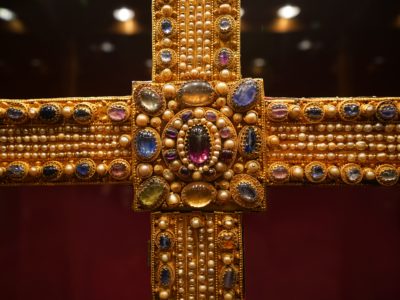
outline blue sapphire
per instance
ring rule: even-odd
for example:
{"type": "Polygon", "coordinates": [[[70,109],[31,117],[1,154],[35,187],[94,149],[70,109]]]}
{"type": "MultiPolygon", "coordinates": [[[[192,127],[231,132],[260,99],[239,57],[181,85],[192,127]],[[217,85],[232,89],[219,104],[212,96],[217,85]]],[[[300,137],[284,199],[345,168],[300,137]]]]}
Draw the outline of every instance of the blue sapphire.
{"type": "Polygon", "coordinates": [[[158,148],[157,141],[157,140],[153,132],[146,130],[141,130],[137,135],[135,141],[136,147],[136,151],[139,156],[144,159],[151,159],[156,153],[158,148]]]}
{"type": "Polygon", "coordinates": [[[49,122],[54,122],[58,121],[59,113],[58,109],[54,105],[48,104],[49,105],[44,105],[40,108],[39,113],[39,117],[42,121],[49,122]]]}
{"type": "Polygon", "coordinates": [[[159,237],[159,248],[164,251],[166,251],[170,249],[171,245],[171,240],[168,235],[167,235],[164,234],[159,237]]]}
{"type": "Polygon", "coordinates": [[[43,167],[43,176],[47,179],[52,179],[56,178],[59,172],[59,170],[56,166],[52,165],[48,165],[43,167]]]}
{"type": "Polygon", "coordinates": [[[348,118],[355,118],[359,116],[360,112],[360,106],[357,104],[346,104],[343,108],[344,113],[347,119],[348,118]]]}
{"type": "Polygon", "coordinates": [[[230,268],[226,270],[223,277],[223,281],[224,289],[229,290],[233,289],[236,282],[236,272],[232,269],[230,268]]]}
{"type": "Polygon", "coordinates": [[[162,32],[166,35],[170,35],[172,33],[173,29],[173,25],[171,21],[167,19],[163,19],[165,20],[162,20],[161,24],[161,28],[162,32]]]}
{"type": "Polygon", "coordinates": [[[219,23],[219,27],[222,33],[223,32],[227,32],[231,30],[231,27],[232,25],[230,20],[226,18],[222,18],[224,19],[221,19],[219,23]]]}
{"type": "Polygon", "coordinates": [[[325,176],[325,171],[323,167],[319,165],[313,165],[311,169],[311,176],[314,181],[322,181],[325,176]]]}
{"type": "Polygon", "coordinates": [[[257,134],[254,128],[253,127],[249,127],[246,134],[244,141],[244,152],[248,155],[250,155],[255,154],[253,153],[257,151],[258,139],[257,134]]]}
{"type": "Polygon", "coordinates": [[[171,282],[171,272],[169,268],[167,267],[163,267],[160,272],[160,281],[161,285],[165,286],[169,286],[171,282]]]}
{"type": "Polygon", "coordinates": [[[10,108],[8,108],[6,113],[8,118],[13,121],[17,122],[23,120],[25,116],[25,114],[21,109],[12,107],[10,108]]]}
{"type": "Polygon", "coordinates": [[[247,202],[252,203],[256,201],[257,199],[257,192],[255,188],[249,183],[245,182],[246,183],[241,183],[237,186],[237,190],[239,193],[241,199],[247,202]]]}
{"type": "Polygon", "coordinates": [[[84,178],[89,176],[91,172],[91,167],[89,163],[83,162],[85,163],[81,163],[76,166],[76,172],[79,176],[84,178]]]}
{"type": "Polygon", "coordinates": [[[313,106],[308,108],[307,107],[306,114],[308,118],[308,119],[317,121],[322,119],[324,114],[323,109],[319,107],[315,106],[313,106]]]}
{"type": "Polygon", "coordinates": [[[232,103],[235,108],[241,111],[249,109],[253,106],[254,106],[257,100],[259,92],[257,84],[254,80],[250,79],[241,83],[234,93],[232,97],[232,103]]]}
{"type": "Polygon", "coordinates": [[[19,179],[23,179],[26,175],[26,169],[23,165],[17,164],[13,164],[7,167],[7,176],[11,178],[12,179],[18,180],[19,179]]]}
{"type": "Polygon", "coordinates": [[[192,111],[188,111],[184,112],[181,116],[182,120],[185,122],[186,122],[192,118],[192,111]]]}
{"type": "Polygon", "coordinates": [[[395,118],[397,114],[397,109],[394,105],[390,104],[389,104],[379,107],[378,112],[379,115],[382,119],[387,120],[391,120],[395,118]]]}
{"type": "Polygon", "coordinates": [[[74,111],[74,116],[73,114],[74,119],[78,122],[85,123],[89,122],[92,118],[92,113],[89,107],[77,107],[74,111]]]}
{"type": "Polygon", "coordinates": [[[172,53],[168,50],[163,50],[160,55],[161,61],[165,64],[167,64],[171,63],[172,59],[172,53]]]}

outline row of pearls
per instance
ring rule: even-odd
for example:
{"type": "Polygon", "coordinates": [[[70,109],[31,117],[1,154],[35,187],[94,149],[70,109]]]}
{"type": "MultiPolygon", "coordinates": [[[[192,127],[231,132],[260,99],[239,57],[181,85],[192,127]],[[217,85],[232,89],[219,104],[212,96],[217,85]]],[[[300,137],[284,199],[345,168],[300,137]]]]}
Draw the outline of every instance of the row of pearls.
{"type": "Polygon", "coordinates": [[[273,126],[269,127],[270,132],[274,133],[277,132],[283,133],[284,132],[289,133],[293,132],[294,133],[299,132],[303,133],[310,132],[347,132],[359,133],[363,132],[368,133],[375,131],[379,132],[383,131],[387,133],[396,132],[400,133],[400,124],[387,124],[385,125],[381,123],[369,124],[348,124],[336,123],[334,124],[327,124],[311,125],[307,126],[303,125],[299,126],[294,125],[278,126],[273,126]]]}
{"type": "Polygon", "coordinates": [[[110,133],[131,132],[131,127],[126,125],[122,126],[102,126],[104,125],[96,126],[71,126],[67,125],[65,126],[43,127],[35,127],[13,128],[0,128],[0,135],[4,136],[7,135],[15,136],[22,135],[51,135],[60,134],[66,136],[70,133],[81,133],[85,134],[90,133],[96,133],[98,132],[102,134],[106,133],[110,133]]]}

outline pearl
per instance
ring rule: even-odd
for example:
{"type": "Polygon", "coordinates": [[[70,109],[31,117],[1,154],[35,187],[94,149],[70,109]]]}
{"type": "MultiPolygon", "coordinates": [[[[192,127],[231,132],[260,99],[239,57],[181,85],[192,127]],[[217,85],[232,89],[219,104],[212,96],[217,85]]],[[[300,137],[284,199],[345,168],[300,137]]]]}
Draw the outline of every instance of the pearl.
{"type": "Polygon", "coordinates": [[[370,181],[375,180],[376,176],[374,171],[372,169],[368,168],[364,169],[364,175],[366,180],[370,181]]]}
{"type": "Polygon", "coordinates": [[[268,144],[272,147],[278,146],[280,144],[280,140],[278,136],[274,135],[270,136],[269,136],[267,140],[268,144]]]}
{"type": "Polygon", "coordinates": [[[226,96],[228,94],[229,90],[229,89],[228,85],[224,82],[218,82],[215,87],[216,92],[221,96],[226,96]]]}
{"type": "Polygon", "coordinates": [[[69,164],[65,165],[64,169],[64,173],[67,175],[71,175],[74,174],[75,170],[75,168],[72,164],[69,164]]]}
{"type": "Polygon", "coordinates": [[[168,218],[164,218],[166,217],[162,218],[161,218],[158,224],[159,228],[163,230],[164,230],[168,229],[169,223],[169,222],[168,218]]]}
{"type": "Polygon", "coordinates": [[[332,105],[327,105],[323,108],[325,109],[325,113],[326,117],[330,118],[334,118],[335,117],[337,113],[337,109],[336,106],[332,105]]]}
{"type": "Polygon", "coordinates": [[[217,197],[219,201],[220,201],[224,203],[230,200],[231,196],[230,192],[227,190],[219,190],[218,193],[217,197]]]}
{"type": "Polygon", "coordinates": [[[107,166],[104,164],[99,164],[96,169],[97,173],[101,176],[104,176],[107,172],[107,166]]]}
{"type": "Polygon", "coordinates": [[[289,117],[292,119],[297,119],[299,118],[301,114],[301,110],[300,106],[296,105],[294,105],[290,107],[289,113],[289,117]]]}
{"type": "Polygon", "coordinates": [[[224,296],[224,300],[233,300],[233,299],[234,295],[233,297],[232,293],[225,293],[224,296]]]}
{"type": "Polygon", "coordinates": [[[139,164],[137,168],[138,173],[139,177],[146,178],[150,177],[151,176],[153,172],[153,168],[152,165],[148,164],[139,164]]]}
{"type": "Polygon", "coordinates": [[[159,128],[161,126],[162,122],[162,120],[158,117],[153,117],[150,121],[151,126],[154,128],[159,128]]]}
{"type": "Polygon", "coordinates": [[[338,178],[339,176],[340,178],[340,171],[338,167],[334,166],[333,166],[329,168],[328,172],[330,177],[334,179],[338,178]]]}
{"type": "Polygon", "coordinates": [[[34,166],[30,168],[29,171],[29,175],[33,177],[36,177],[40,176],[41,170],[41,168],[39,167],[34,166]]]}
{"type": "Polygon", "coordinates": [[[169,298],[169,294],[170,294],[168,290],[163,290],[159,292],[159,298],[162,299],[167,299],[169,298]]]}
{"type": "Polygon", "coordinates": [[[224,255],[222,259],[224,264],[227,265],[231,264],[232,262],[232,256],[230,255],[224,255]]]}
{"type": "Polygon", "coordinates": [[[256,124],[258,122],[258,118],[257,113],[253,112],[248,112],[244,119],[244,121],[248,124],[256,124]]]}
{"type": "Polygon", "coordinates": [[[73,112],[73,111],[72,107],[68,106],[65,106],[62,110],[62,115],[66,118],[70,118],[72,116],[73,112]]]}
{"type": "Polygon", "coordinates": [[[295,166],[291,168],[291,172],[290,173],[292,178],[297,181],[302,181],[304,177],[304,171],[302,167],[298,166],[295,166]]]}
{"type": "Polygon", "coordinates": [[[160,258],[162,262],[166,263],[168,262],[170,258],[169,259],[169,254],[165,253],[162,253],[160,258]]]}
{"type": "Polygon", "coordinates": [[[128,135],[122,135],[119,140],[119,144],[123,147],[125,147],[129,145],[131,141],[131,137],[128,135]]]}
{"type": "Polygon", "coordinates": [[[191,219],[190,223],[192,228],[197,229],[204,226],[203,225],[203,224],[201,220],[199,219],[201,218],[195,217],[191,219]]]}
{"type": "Polygon", "coordinates": [[[149,117],[147,115],[143,114],[139,114],[136,119],[136,122],[137,126],[143,127],[147,126],[147,125],[149,122],[149,117]]]}
{"type": "Polygon", "coordinates": [[[232,117],[233,115],[233,111],[229,106],[225,106],[221,108],[221,112],[228,117],[232,117]]]}

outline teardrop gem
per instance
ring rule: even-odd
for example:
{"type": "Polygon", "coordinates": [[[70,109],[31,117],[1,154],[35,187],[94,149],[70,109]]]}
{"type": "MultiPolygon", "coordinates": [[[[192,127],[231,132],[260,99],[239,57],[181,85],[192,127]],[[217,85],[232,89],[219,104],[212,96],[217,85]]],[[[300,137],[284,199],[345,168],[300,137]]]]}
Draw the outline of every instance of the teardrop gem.
{"type": "Polygon", "coordinates": [[[210,157],[211,149],[210,137],[207,129],[202,125],[197,125],[188,130],[186,144],[188,157],[191,162],[198,166],[202,165],[208,161],[210,157]]]}

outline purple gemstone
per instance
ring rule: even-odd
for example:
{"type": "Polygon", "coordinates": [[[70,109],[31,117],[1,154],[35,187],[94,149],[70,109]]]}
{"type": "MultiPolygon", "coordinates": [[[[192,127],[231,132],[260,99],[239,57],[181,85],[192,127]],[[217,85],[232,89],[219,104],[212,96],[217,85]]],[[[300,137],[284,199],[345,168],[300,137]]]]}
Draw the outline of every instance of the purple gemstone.
{"type": "Polygon", "coordinates": [[[223,150],[220,155],[220,160],[226,162],[228,162],[233,159],[233,152],[229,150],[223,150]]]}
{"type": "Polygon", "coordinates": [[[277,180],[284,180],[289,176],[289,172],[288,169],[283,166],[278,166],[272,170],[272,176],[277,180]]]}
{"type": "Polygon", "coordinates": [[[220,131],[220,134],[221,138],[226,139],[230,138],[231,136],[231,131],[229,127],[224,127],[226,128],[222,128],[220,131]]]}
{"type": "Polygon", "coordinates": [[[180,174],[185,177],[189,177],[191,173],[189,169],[185,167],[181,167],[179,171],[180,174]]]}
{"type": "Polygon", "coordinates": [[[108,114],[109,117],[112,121],[119,122],[126,120],[127,116],[127,112],[125,108],[121,107],[113,107],[109,109],[108,114]]]}
{"type": "Polygon", "coordinates": [[[207,129],[202,125],[196,125],[191,128],[188,132],[187,145],[187,149],[189,160],[196,165],[201,165],[205,163],[209,159],[211,150],[211,146],[209,134],[207,129]]]}
{"type": "Polygon", "coordinates": [[[190,119],[192,118],[192,111],[188,111],[184,112],[181,116],[182,120],[185,122],[186,122],[190,119]]]}
{"type": "Polygon", "coordinates": [[[288,109],[287,105],[280,103],[276,104],[273,104],[271,107],[271,115],[270,113],[271,118],[272,118],[276,120],[282,120],[286,118],[288,114],[288,109]]]}
{"type": "Polygon", "coordinates": [[[176,150],[172,149],[169,150],[165,152],[164,153],[164,158],[169,162],[171,162],[177,159],[177,154],[176,150]]]}
{"type": "Polygon", "coordinates": [[[178,135],[178,130],[172,127],[170,127],[166,129],[166,135],[167,137],[172,139],[176,139],[178,135]]]}
{"type": "Polygon", "coordinates": [[[116,163],[112,165],[110,169],[110,174],[111,172],[112,177],[119,179],[123,179],[124,178],[128,175],[127,171],[127,167],[125,164],[121,163],[116,163]]]}
{"type": "Polygon", "coordinates": [[[230,58],[230,54],[229,51],[228,51],[224,49],[225,50],[221,50],[218,57],[219,58],[219,62],[221,66],[226,67],[229,63],[230,58]]]}
{"type": "Polygon", "coordinates": [[[215,113],[210,111],[208,111],[205,116],[206,120],[210,121],[211,122],[216,122],[217,117],[215,113]]]}

